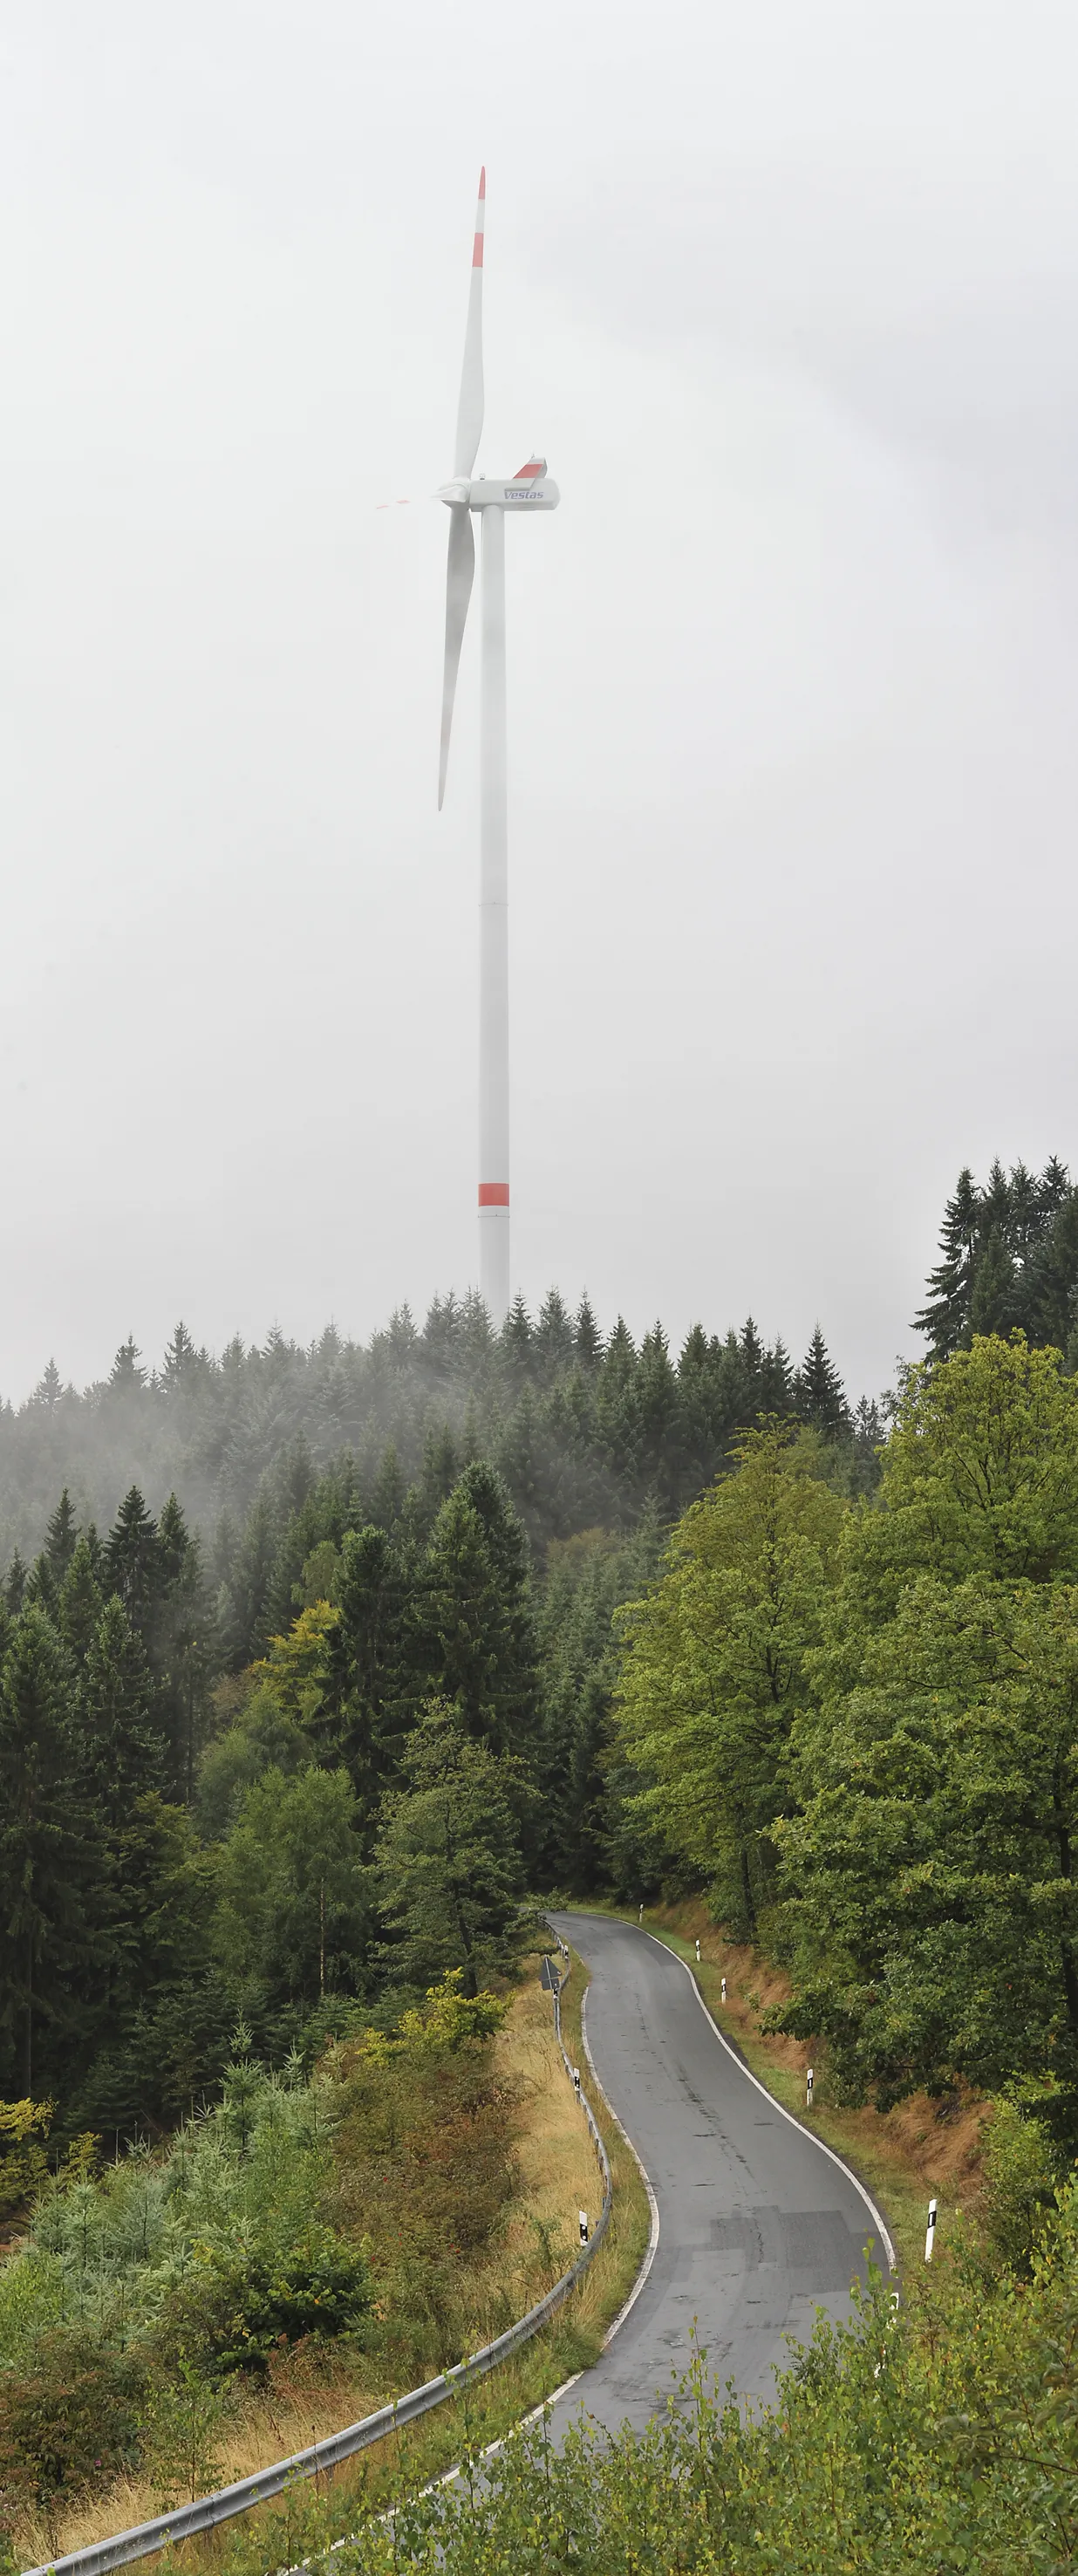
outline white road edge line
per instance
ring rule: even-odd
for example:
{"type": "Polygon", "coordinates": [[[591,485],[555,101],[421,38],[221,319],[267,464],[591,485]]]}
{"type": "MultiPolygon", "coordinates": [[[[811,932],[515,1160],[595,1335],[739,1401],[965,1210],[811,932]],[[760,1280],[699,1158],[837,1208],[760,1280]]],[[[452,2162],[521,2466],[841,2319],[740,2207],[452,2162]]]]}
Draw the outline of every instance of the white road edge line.
{"type": "MultiPolygon", "coordinates": [[[[866,2187],[845,2160],[784,2106],[751,2070],[726,2038],[714,2019],[704,1999],[690,1965],[665,1942],[645,1928],[645,1936],[681,1967],[688,1976],[697,2000],[716,2038],[741,2072],[782,2117],[798,2130],[852,2182],[877,2226],[887,2253],[888,2270],[896,2270],[896,2257],[893,2242],[879,2210],[866,2187]]],[[[634,1931],[643,1927],[626,1924],[624,1928],[634,1931]]]]}

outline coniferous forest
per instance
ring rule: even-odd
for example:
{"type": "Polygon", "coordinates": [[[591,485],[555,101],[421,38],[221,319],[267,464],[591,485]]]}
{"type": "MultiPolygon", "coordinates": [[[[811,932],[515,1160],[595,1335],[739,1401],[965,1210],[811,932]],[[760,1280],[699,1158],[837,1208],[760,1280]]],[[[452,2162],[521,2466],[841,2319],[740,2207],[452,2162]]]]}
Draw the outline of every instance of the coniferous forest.
{"type": "Polygon", "coordinates": [[[552,1292],[533,1323],[519,1302],[496,1338],[477,1303],[435,1305],[421,1332],[404,1313],[365,1350],[327,1334],[313,1351],[283,1341],[212,1360],[178,1327],[158,1372],[124,1344],[108,1380],[78,1396],[51,1366],[28,1404],[0,1416],[0,1469],[10,1548],[0,1608],[4,1639],[0,1758],[4,1813],[0,2093],[52,2099],[67,2130],[122,2133],[171,2122],[219,2079],[238,2013],[271,2059],[318,2043],[357,2005],[391,2012],[450,1965],[475,1982],[505,1944],[525,1888],[636,1885],[640,1838],[607,1743],[617,1605],[649,1584],[676,1513],[728,1467],[737,1438],[761,1412],[799,1423],[849,1491],[872,1482],[881,1421],[872,1405],[851,1411],[819,1330],[799,1368],[748,1325],[721,1341],[694,1330],[675,1364],[658,1329],[637,1349],[620,1321],[604,1343],[586,1301],[574,1318],[552,1292]],[[460,1843],[438,1884],[428,1843],[447,1793],[460,1843]]]}

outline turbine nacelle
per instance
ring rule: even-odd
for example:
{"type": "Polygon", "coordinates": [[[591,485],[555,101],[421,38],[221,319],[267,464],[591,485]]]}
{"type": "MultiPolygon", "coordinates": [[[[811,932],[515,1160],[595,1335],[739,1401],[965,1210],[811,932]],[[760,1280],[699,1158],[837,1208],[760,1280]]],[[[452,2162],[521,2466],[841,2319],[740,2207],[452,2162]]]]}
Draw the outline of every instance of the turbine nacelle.
{"type": "Polygon", "coordinates": [[[472,480],[458,477],[440,487],[436,496],[448,507],[466,507],[474,511],[490,508],[513,510],[521,507],[551,510],[558,506],[560,499],[559,487],[547,474],[545,460],[532,459],[515,477],[506,479],[483,477],[472,480]]]}
{"type": "Polygon", "coordinates": [[[518,477],[502,483],[492,478],[477,478],[469,487],[468,506],[473,512],[488,508],[553,510],[559,505],[560,493],[557,484],[545,474],[525,481],[518,477]]]}

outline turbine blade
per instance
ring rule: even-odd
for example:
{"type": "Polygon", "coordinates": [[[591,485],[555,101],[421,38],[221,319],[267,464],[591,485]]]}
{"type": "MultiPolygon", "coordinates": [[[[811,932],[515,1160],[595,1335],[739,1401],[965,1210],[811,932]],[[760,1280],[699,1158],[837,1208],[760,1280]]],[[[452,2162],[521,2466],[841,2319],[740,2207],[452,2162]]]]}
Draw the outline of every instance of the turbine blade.
{"type": "Polygon", "coordinates": [[[475,544],[470,512],[467,506],[458,505],[451,507],[448,551],[444,674],[440,753],[438,805],[441,811],[445,789],[451,727],[457,677],[467,612],[474,578],[475,544]]]}
{"type": "Polygon", "coordinates": [[[470,477],[475,463],[484,418],[484,394],[482,348],[482,300],[485,200],[485,167],[480,176],[464,355],[454,454],[454,477],[470,477]]]}

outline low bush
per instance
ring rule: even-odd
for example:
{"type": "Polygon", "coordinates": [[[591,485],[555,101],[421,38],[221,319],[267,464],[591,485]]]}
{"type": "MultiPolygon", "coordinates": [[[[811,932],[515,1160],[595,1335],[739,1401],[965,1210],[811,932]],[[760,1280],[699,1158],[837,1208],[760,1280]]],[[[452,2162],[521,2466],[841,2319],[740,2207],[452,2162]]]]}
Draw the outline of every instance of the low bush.
{"type": "Polygon", "coordinates": [[[80,2330],[66,2329],[41,2338],[32,2370],[26,2376],[0,2373],[0,2489],[11,2501],[46,2505],[78,2497],[119,2470],[133,2466],[141,2455],[143,2426],[148,2402],[149,2376],[145,2356],[104,2350],[80,2330]]]}
{"type": "Polygon", "coordinates": [[[268,2231],[231,2249],[214,2242],[198,2247],[190,2272],[169,2297],[155,2342],[159,2353],[174,2365],[184,2355],[215,2376],[244,2371],[262,2375],[275,2348],[311,2337],[332,2338],[358,2333],[372,2302],[370,2268],[364,2252],[313,2219],[296,2236],[283,2241],[268,2231]]]}

